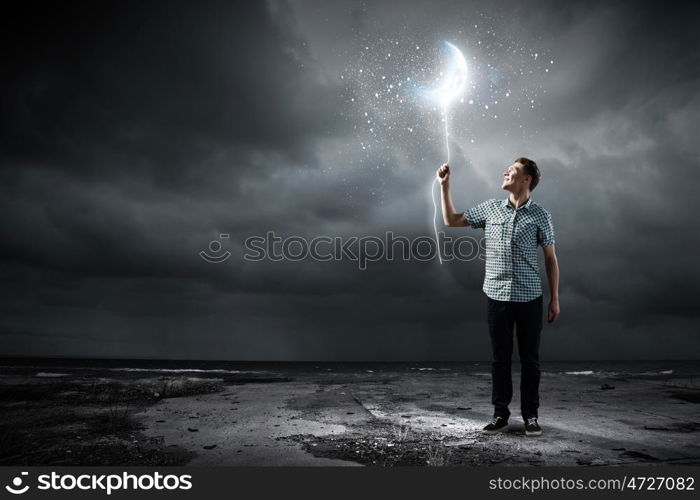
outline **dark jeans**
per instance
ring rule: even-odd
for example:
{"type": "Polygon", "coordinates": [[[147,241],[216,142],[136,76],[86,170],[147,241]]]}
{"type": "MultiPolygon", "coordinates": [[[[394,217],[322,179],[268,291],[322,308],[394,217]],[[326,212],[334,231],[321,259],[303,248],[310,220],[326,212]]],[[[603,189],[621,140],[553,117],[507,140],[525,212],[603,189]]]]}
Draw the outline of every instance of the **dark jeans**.
{"type": "Polygon", "coordinates": [[[538,416],[540,371],[539,358],[540,335],[543,322],[543,296],[528,302],[514,302],[496,301],[487,296],[487,315],[493,355],[492,368],[492,403],[494,407],[494,415],[508,419],[510,412],[508,408],[512,398],[511,360],[513,348],[513,331],[515,326],[518,342],[518,348],[521,365],[521,382],[520,386],[521,412],[524,419],[538,416]]]}

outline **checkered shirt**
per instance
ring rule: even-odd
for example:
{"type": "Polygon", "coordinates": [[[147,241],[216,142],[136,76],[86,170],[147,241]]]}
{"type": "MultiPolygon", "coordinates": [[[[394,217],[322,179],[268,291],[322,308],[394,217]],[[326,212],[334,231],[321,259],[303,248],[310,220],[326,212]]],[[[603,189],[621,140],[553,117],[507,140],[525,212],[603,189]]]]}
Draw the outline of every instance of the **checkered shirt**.
{"type": "Polygon", "coordinates": [[[551,214],[530,199],[516,211],[507,198],[504,200],[490,199],[463,212],[470,227],[485,229],[486,262],[483,289],[487,296],[495,300],[503,301],[524,302],[536,299],[542,294],[542,289],[537,256],[537,245],[544,247],[555,244],[555,240],[551,214]]]}

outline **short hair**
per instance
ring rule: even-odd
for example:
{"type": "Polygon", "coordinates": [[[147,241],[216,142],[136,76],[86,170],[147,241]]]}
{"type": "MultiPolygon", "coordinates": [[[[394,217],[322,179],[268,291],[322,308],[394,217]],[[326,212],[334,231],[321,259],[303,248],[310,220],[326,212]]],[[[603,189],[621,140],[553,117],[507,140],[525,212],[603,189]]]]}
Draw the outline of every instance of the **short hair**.
{"type": "Polygon", "coordinates": [[[523,170],[525,174],[531,176],[530,191],[533,191],[538,184],[540,180],[541,176],[540,171],[537,165],[534,161],[524,157],[520,157],[515,159],[515,163],[519,163],[523,166],[523,170]]]}

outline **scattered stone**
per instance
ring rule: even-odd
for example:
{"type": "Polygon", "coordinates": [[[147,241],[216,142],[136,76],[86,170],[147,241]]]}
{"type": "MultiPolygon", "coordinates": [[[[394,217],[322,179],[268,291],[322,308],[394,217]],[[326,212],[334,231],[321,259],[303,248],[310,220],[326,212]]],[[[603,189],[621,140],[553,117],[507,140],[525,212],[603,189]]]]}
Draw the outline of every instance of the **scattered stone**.
{"type": "Polygon", "coordinates": [[[612,386],[606,383],[603,383],[600,388],[602,390],[610,390],[615,389],[615,386],[612,386]]]}
{"type": "Polygon", "coordinates": [[[204,445],[203,448],[208,450],[213,449],[218,445],[214,444],[212,445],[204,445]]]}

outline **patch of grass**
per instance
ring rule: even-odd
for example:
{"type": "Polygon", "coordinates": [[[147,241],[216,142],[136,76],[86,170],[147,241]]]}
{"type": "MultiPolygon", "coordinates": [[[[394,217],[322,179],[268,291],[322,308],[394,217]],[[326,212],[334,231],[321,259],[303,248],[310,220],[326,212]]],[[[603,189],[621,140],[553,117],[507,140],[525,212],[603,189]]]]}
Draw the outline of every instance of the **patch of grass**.
{"type": "Polygon", "coordinates": [[[151,388],[153,396],[159,399],[189,396],[219,392],[224,389],[223,381],[219,379],[207,379],[185,378],[161,378],[159,386],[151,388]]]}
{"type": "Polygon", "coordinates": [[[110,403],[105,410],[100,411],[96,413],[90,422],[91,429],[95,432],[103,434],[119,434],[123,432],[135,430],[141,428],[131,417],[131,411],[129,403],[126,403],[116,400],[110,403]]]}
{"type": "Polygon", "coordinates": [[[441,441],[436,442],[429,442],[426,452],[426,465],[440,467],[449,465],[450,463],[451,450],[446,448],[441,441]]]}
{"type": "Polygon", "coordinates": [[[393,437],[396,442],[401,443],[407,440],[411,431],[410,427],[407,425],[393,425],[392,428],[392,433],[393,437]]]}
{"type": "Polygon", "coordinates": [[[39,382],[30,384],[29,383],[11,384],[0,384],[0,402],[7,403],[25,401],[29,402],[43,400],[54,397],[55,394],[63,390],[66,384],[51,382],[39,382]]]}

